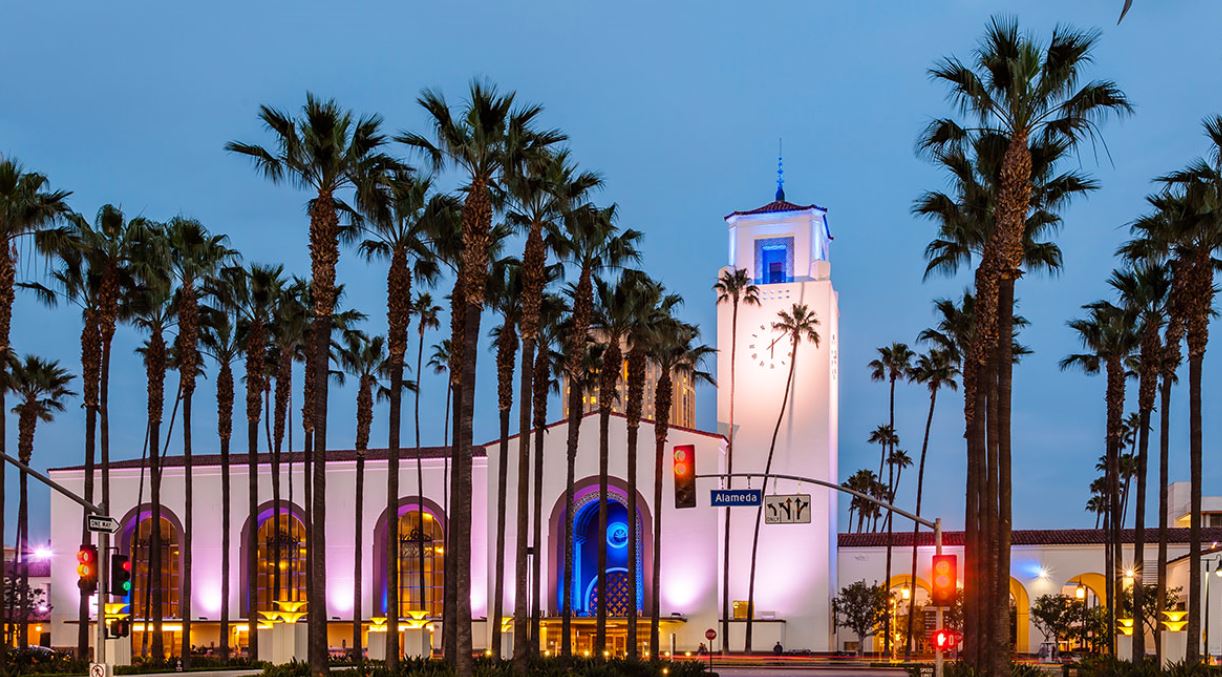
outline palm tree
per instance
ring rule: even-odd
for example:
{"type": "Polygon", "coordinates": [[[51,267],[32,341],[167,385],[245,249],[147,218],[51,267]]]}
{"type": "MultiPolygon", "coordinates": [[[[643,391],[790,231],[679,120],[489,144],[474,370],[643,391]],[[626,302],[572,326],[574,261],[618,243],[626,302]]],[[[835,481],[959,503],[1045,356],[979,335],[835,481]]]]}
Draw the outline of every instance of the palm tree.
{"type": "MultiPolygon", "coordinates": [[[[1191,599],[1200,599],[1200,547],[1201,463],[1202,435],[1200,397],[1201,376],[1214,294],[1212,256],[1222,245],[1222,220],[1217,207],[1222,198],[1222,115],[1214,115],[1204,121],[1204,130],[1209,142],[1208,156],[1194,161],[1186,168],[1159,178],[1166,188],[1163,195],[1151,200],[1157,211],[1156,218],[1139,220],[1133,227],[1142,231],[1158,245],[1155,251],[1161,258],[1174,258],[1172,280],[1175,311],[1182,318],[1188,344],[1190,404],[1190,558],[1189,595],[1191,599]]],[[[1187,630],[1190,637],[1198,637],[1200,626],[1199,608],[1190,606],[1187,630]]],[[[1198,642],[1189,642],[1187,661],[1196,662],[1199,656],[1198,642]]]]}
{"type": "MultiPolygon", "coordinates": [[[[18,454],[20,462],[29,466],[34,449],[35,433],[38,421],[52,422],[55,413],[64,411],[64,400],[77,394],[67,388],[73,377],[68,371],[60,367],[57,361],[43,359],[33,355],[27,355],[22,361],[10,356],[3,389],[14,393],[18,400],[11,411],[18,416],[18,454]]],[[[19,569],[20,580],[18,605],[23,619],[29,619],[28,569],[25,565],[28,549],[28,476],[23,470],[19,476],[19,496],[17,526],[18,542],[16,547],[23,565],[19,569]]],[[[26,649],[28,645],[28,633],[24,627],[19,634],[19,648],[26,649]]]]}
{"type": "MultiPolygon", "coordinates": [[[[1069,355],[1060,361],[1061,369],[1079,368],[1088,374],[1106,373],[1107,383],[1106,394],[1107,416],[1106,457],[1107,496],[1109,503],[1110,544],[1108,550],[1108,572],[1106,584],[1106,595],[1109,600],[1117,599],[1113,595],[1119,592],[1117,577],[1120,559],[1120,512],[1119,459],[1122,443],[1121,427],[1125,393],[1125,363],[1139,342],[1139,338],[1134,330],[1135,315],[1130,310],[1121,308],[1103,300],[1082,307],[1088,311],[1086,318],[1069,321],[1069,325],[1077,334],[1087,352],[1069,355]]],[[[1115,604],[1109,604],[1108,642],[1114,651],[1115,604]]]]}
{"type": "MultiPolygon", "coordinates": [[[[118,322],[129,318],[128,309],[119,302],[125,295],[124,286],[130,282],[129,262],[135,233],[120,208],[107,204],[100,208],[92,224],[75,213],[67,216],[68,224],[38,232],[35,237],[36,247],[45,252],[54,252],[59,256],[79,257],[87,261],[91,274],[97,277],[96,319],[100,357],[97,391],[97,422],[101,472],[101,507],[107,511],[109,506],[109,382],[111,347],[118,322]]],[[[81,623],[78,628],[78,656],[86,656],[88,649],[88,623],[81,623]]],[[[82,618],[89,613],[86,599],[79,608],[82,618]]],[[[85,395],[89,396],[89,383],[85,395]]]]}
{"type": "Polygon", "coordinates": [[[235,393],[232,365],[240,356],[242,347],[235,330],[235,324],[230,313],[221,311],[210,324],[204,326],[201,338],[206,351],[218,365],[216,382],[217,424],[221,462],[221,594],[220,617],[220,656],[223,661],[228,661],[230,632],[229,620],[230,562],[230,531],[231,509],[230,446],[235,393]]]}
{"type": "MultiPolygon", "coordinates": [[[[877,477],[873,471],[864,468],[851,475],[842,485],[860,494],[872,495],[874,488],[878,483],[877,477]]],[[[854,496],[850,503],[850,524],[853,511],[857,512],[858,519],[856,531],[860,533],[864,530],[865,519],[870,515],[875,504],[864,500],[858,496],[854,496]]]]}
{"type": "MultiPolygon", "coordinates": [[[[562,258],[572,262],[578,271],[578,279],[569,291],[572,299],[572,309],[565,351],[568,359],[565,370],[570,383],[567,452],[570,480],[578,447],[580,423],[584,408],[581,397],[581,388],[593,386],[593,382],[586,383],[586,369],[583,363],[588,353],[586,348],[594,310],[594,276],[600,272],[620,267],[639,258],[637,247],[641,234],[631,229],[620,231],[615,223],[616,207],[598,208],[588,204],[566,215],[564,231],[555,233],[552,245],[562,258]]],[[[566,489],[566,562],[565,571],[566,583],[572,576],[572,555],[573,489],[571,480],[566,489]]],[[[569,655],[571,648],[571,609],[572,587],[566,584],[562,616],[563,654],[569,655]]],[[[600,483],[600,500],[605,500],[604,487],[600,483]]]]}
{"type": "MultiPolygon", "coordinates": [[[[820,339],[816,329],[819,323],[815,315],[806,305],[794,304],[790,311],[779,311],[777,320],[772,323],[772,329],[790,340],[790,366],[780,410],[772,438],[764,472],[765,484],[770,473],[778,435],[789,401],[789,395],[793,385],[798,348],[802,342],[810,342],[818,346],[820,339]]],[[[759,532],[763,511],[761,506],[757,512],[753,537],[747,608],[747,619],[745,631],[744,653],[750,653],[752,649],[752,641],[756,560],[758,551],[759,532]]]]}
{"type": "MultiPolygon", "coordinates": [[[[422,464],[423,452],[421,444],[420,407],[423,367],[423,353],[426,331],[440,327],[438,316],[442,308],[434,303],[431,296],[428,292],[420,292],[412,305],[412,311],[417,317],[418,348],[414,400],[414,422],[416,457],[417,495],[417,505],[423,505],[423,473],[422,464]]],[[[417,544],[419,577],[418,582],[421,609],[428,609],[427,590],[425,578],[425,553],[424,532],[421,528],[417,544]]],[[[447,397],[447,415],[449,401],[447,397]]]]}
{"type": "Polygon", "coordinates": [[[366,455],[373,418],[373,408],[375,392],[380,390],[379,378],[386,366],[385,339],[380,336],[370,337],[360,332],[346,333],[337,355],[340,364],[345,371],[357,379],[357,391],[356,410],[357,422],[355,442],[356,462],[354,525],[354,580],[353,633],[352,658],[361,667],[364,663],[364,652],[362,648],[362,631],[363,619],[361,603],[362,576],[364,481],[366,455]]]}
{"type": "MultiPolygon", "coordinates": [[[[381,118],[373,114],[354,120],[351,112],[341,108],[334,100],[320,100],[308,93],[299,119],[265,105],[260,107],[260,119],[274,136],[275,152],[258,145],[230,141],[225,149],[252,158],[258,171],[275,184],[285,180],[315,194],[309,203],[309,236],[313,303],[313,349],[307,368],[314,372],[314,450],[312,528],[308,543],[314,552],[325,552],[326,475],[325,470],[328,350],[331,338],[331,323],[336,303],[336,267],[339,257],[339,212],[349,209],[337,193],[351,189],[356,198],[354,206],[360,213],[375,204],[382,177],[399,164],[380,150],[387,140],[380,130],[381,118]]],[[[311,671],[316,675],[327,674],[326,613],[309,614],[309,654],[311,671]]],[[[311,557],[311,579],[326,580],[325,557],[311,557]]],[[[318,586],[310,602],[314,609],[326,609],[325,586],[318,586]]]]}
{"type": "Polygon", "coordinates": [[[525,405],[532,400],[536,345],[542,319],[541,312],[547,281],[542,273],[549,257],[545,234],[551,232],[563,215],[582,203],[588,193],[601,184],[601,179],[593,173],[577,171],[565,151],[542,153],[531,161],[519,163],[508,175],[506,185],[511,201],[508,221],[527,233],[522,256],[523,273],[520,323],[521,359],[519,382],[519,410],[517,530],[515,553],[514,674],[525,675],[528,644],[526,597],[529,460],[532,418],[531,407],[525,405]]]}
{"type": "MultiPolygon", "coordinates": [[[[544,435],[546,431],[549,393],[559,392],[559,381],[553,377],[562,371],[563,356],[552,348],[560,343],[563,330],[560,324],[560,318],[568,313],[563,297],[556,294],[545,293],[540,304],[536,354],[532,366],[531,389],[534,435],[534,482],[532,536],[532,546],[535,553],[542,553],[543,472],[544,462],[544,435]]],[[[540,651],[540,637],[542,582],[542,557],[535,556],[532,563],[531,621],[530,625],[531,653],[537,657],[540,651]]]]}
{"type": "MultiPolygon", "coordinates": [[[[258,438],[262,408],[261,397],[265,389],[268,326],[276,300],[283,292],[285,284],[282,266],[252,264],[247,267],[229,266],[220,271],[218,285],[213,289],[220,303],[237,318],[239,330],[244,334],[243,347],[245,358],[245,370],[248,461],[248,516],[251,526],[248,534],[246,566],[252,577],[258,570],[257,552],[258,528],[258,438]]],[[[257,586],[249,585],[246,592],[249,627],[255,628],[259,618],[257,586]]],[[[257,633],[251,631],[248,635],[250,658],[256,660],[258,653],[257,633]]],[[[311,598],[309,603],[317,609],[318,600],[311,598]]],[[[274,518],[275,524],[281,517],[277,514],[274,518]]]]}
{"type": "MultiPolygon", "coordinates": [[[[1097,139],[1099,123],[1109,114],[1124,114],[1132,110],[1126,96],[1112,81],[1093,80],[1079,86],[1082,72],[1090,61],[1099,34],[1057,27],[1046,44],[1019,31],[1016,20],[993,18],[970,66],[954,57],[945,58],[929,71],[932,77],[947,84],[954,105],[980,128],[1006,137],[1006,143],[997,177],[992,224],[975,277],[977,301],[977,329],[967,357],[974,364],[965,371],[965,396],[971,403],[969,455],[996,455],[997,478],[984,483],[984,520],[997,535],[989,540],[989,570],[1009,570],[1010,488],[1010,402],[1013,361],[1009,355],[1014,282],[1020,275],[1026,257],[1025,238],[1033,198],[1034,148],[1050,142],[1063,148],[1073,148],[1085,139],[1097,139]],[[986,450],[984,418],[987,410],[997,412],[996,443],[986,450]],[[975,369],[984,369],[991,363],[997,376],[981,376],[986,388],[977,388],[975,369]],[[985,404],[995,382],[995,404],[985,404]]],[[[991,674],[1008,672],[1008,580],[1003,576],[981,577],[994,583],[979,608],[991,610],[986,641],[968,646],[968,663],[991,674]]],[[[973,132],[951,119],[932,121],[922,143],[932,150],[965,142],[973,132]]],[[[969,588],[969,607],[976,607],[975,589],[969,588]]],[[[969,528],[969,542],[977,535],[969,528]]],[[[979,472],[981,464],[970,464],[979,472]]]]}
{"type": "MultiPolygon", "coordinates": [[[[28,171],[14,158],[0,155],[0,243],[3,247],[4,256],[0,256],[0,355],[6,355],[9,351],[18,248],[12,245],[22,237],[33,234],[48,227],[70,212],[67,203],[70,192],[50,190],[48,179],[43,175],[28,171]]],[[[86,430],[85,455],[86,471],[84,488],[87,500],[93,500],[94,460],[93,434],[97,411],[97,401],[86,383],[86,430]]],[[[88,641],[88,600],[82,600],[80,607],[80,626],[78,630],[78,657],[85,658],[88,641]]],[[[4,485],[5,477],[4,464],[0,464],[0,533],[4,533],[5,513],[4,485]]],[[[4,452],[5,428],[4,415],[0,415],[0,452],[4,452]]],[[[0,618],[6,618],[5,600],[0,599],[0,618]]],[[[4,410],[4,390],[0,388],[0,413],[4,410]]],[[[0,359],[0,379],[5,366],[0,359]]]]}
{"type": "MultiPolygon", "coordinates": [[[[365,226],[368,238],[361,243],[360,250],[367,259],[388,259],[387,286],[388,361],[389,383],[387,504],[388,515],[397,515],[399,495],[399,459],[403,378],[412,304],[412,277],[425,281],[434,279],[438,267],[428,244],[427,233],[435,220],[444,218],[454,203],[447,198],[431,194],[433,184],[427,179],[417,179],[406,169],[393,174],[365,226]]],[[[387,637],[398,637],[400,545],[396,539],[387,539],[386,575],[387,587],[387,637]]],[[[387,652],[388,669],[396,669],[400,651],[387,652]]]]}
{"type": "MultiPolygon", "coordinates": [[[[759,304],[759,289],[753,282],[749,272],[745,269],[723,269],[713,288],[717,293],[717,304],[729,303],[731,307],[731,345],[729,386],[730,394],[726,470],[727,475],[733,474],[733,455],[735,431],[735,383],[738,313],[740,304],[750,306],[759,304]]],[[[722,596],[722,637],[727,639],[721,643],[723,654],[729,654],[730,600],[729,584],[730,578],[730,558],[731,510],[727,508],[725,514],[722,596]]],[[[727,479],[727,487],[732,488],[733,477],[727,479]]]]}
{"type": "Polygon", "coordinates": [[[462,256],[455,288],[456,300],[461,301],[461,340],[452,342],[461,371],[459,382],[460,406],[455,413],[459,436],[455,441],[460,462],[456,470],[456,509],[450,519],[454,537],[448,560],[454,561],[454,588],[457,601],[455,623],[456,654],[453,662],[460,677],[471,675],[470,576],[471,469],[472,421],[480,316],[485,302],[492,236],[492,192],[502,180],[504,170],[523,157],[530,157],[565,138],[557,132],[533,130],[532,126],[542,110],[537,106],[514,107],[515,94],[500,95],[495,87],[474,80],[462,113],[456,117],[441,93],[426,89],[417,100],[428,115],[435,142],[415,133],[402,134],[396,139],[424,153],[437,171],[449,163],[459,168],[468,178],[462,210],[462,256]]]}
{"type": "MultiPolygon", "coordinates": [[[[900,378],[907,379],[915,353],[904,343],[892,343],[891,345],[877,348],[878,356],[867,365],[873,381],[887,381],[889,386],[889,415],[888,424],[894,434],[895,385],[900,378]]],[[[886,584],[889,589],[891,574],[892,548],[891,541],[893,515],[889,509],[885,519],[888,536],[886,548],[885,569],[886,584]]],[[[899,440],[894,440],[882,448],[878,474],[881,479],[885,460],[888,456],[888,452],[894,452],[899,440]]],[[[894,465],[887,463],[888,493],[894,494],[897,482],[894,465]]],[[[884,653],[890,654],[891,632],[884,632],[884,653]]],[[[890,627],[890,607],[884,611],[883,627],[890,627]]]]}
{"type": "Polygon", "coordinates": [[[168,222],[166,230],[172,275],[178,287],[174,301],[174,311],[177,317],[178,331],[174,345],[174,360],[179,373],[182,413],[182,432],[184,463],[184,499],[185,503],[183,551],[184,557],[180,616],[183,620],[181,655],[184,669],[190,668],[191,640],[191,589],[193,570],[193,532],[192,400],[196,378],[201,369],[201,361],[198,348],[202,321],[199,303],[203,283],[236,253],[227,246],[227,238],[222,235],[212,235],[198,221],[176,216],[168,222]]]}
{"type": "MultiPolygon", "coordinates": [[[[699,330],[696,326],[680,322],[676,319],[664,317],[654,321],[654,331],[649,340],[650,356],[657,367],[659,374],[655,389],[655,418],[654,422],[655,442],[655,455],[653,505],[657,507],[662,505],[663,466],[669,429],[669,414],[673,400],[673,376],[684,376],[694,384],[701,382],[715,384],[712,375],[703,370],[703,364],[716,350],[699,342],[699,330]]],[[[652,594],[650,616],[650,657],[660,656],[660,597],[662,510],[655,510],[652,574],[652,594]]]]}
{"type": "MultiPolygon", "coordinates": [[[[912,382],[925,385],[929,391],[930,399],[918,465],[918,470],[915,512],[920,517],[923,495],[923,484],[930,434],[938,392],[944,387],[953,391],[958,389],[956,378],[959,374],[958,364],[953,353],[943,349],[934,348],[917,356],[916,361],[909,371],[908,378],[912,382]]],[[[912,649],[913,621],[915,614],[915,594],[909,596],[908,620],[906,629],[905,658],[910,657],[912,649]]],[[[914,522],[912,558],[910,570],[910,581],[916,581],[917,551],[917,544],[920,527],[920,522],[914,522]]]]}
{"type": "Polygon", "coordinates": [[[491,620],[492,629],[490,646],[497,657],[503,654],[501,629],[504,615],[504,559],[505,541],[510,417],[513,400],[513,369],[519,342],[517,327],[521,312],[520,299],[524,274],[520,262],[510,256],[494,262],[490,276],[488,293],[490,304],[503,321],[490,332],[496,347],[497,389],[499,428],[499,451],[496,497],[496,511],[493,601],[491,620]]]}
{"type": "MultiPolygon", "coordinates": [[[[898,444],[899,439],[892,426],[888,424],[880,424],[871,432],[866,441],[871,444],[878,444],[883,449],[884,458],[886,454],[886,450],[898,444]]],[[[877,530],[877,523],[871,525],[872,532],[877,530]]],[[[881,475],[875,473],[875,477],[881,478],[881,475]]]]}
{"type": "MultiPolygon", "coordinates": [[[[151,530],[146,604],[151,604],[153,630],[151,640],[151,659],[156,665],[165,661],[163,624],[164,608],[162,533],[161,529],[162,509],[161,501],[163,453],[161,439],[161,425],[163,420],[165,380],[169,362],[166,334],[175,323],[171,285],[169,241],[163,224],[139,219],[131,224],[135,234],[132,262],[133,273],[138,285],[136,292],[128,297],[127,302],[132,308],[135,324],[148,335],[139,352],[143,354],[147,386],[147,432],[150,474],[151,530]]],[[[148,641],[149,632],[142,634],[148,641]]]]}
{"type": "MultiPolygon", "coordinates": [[[[599,387],[598,396],[600,444],[599,451],[599,533],[606,533],[608,517],[607,495],[609,474],[610,440],[609,422],[613,403],[619,396],[619,379],[625,365],[623,346],[631,330],[642,321],[644,315],[652,315],[657,302],[656,285],[642,271],[624,270],[613,284],[600,277],[594,279],[595,308],[592,324],[601,348],[601,368],[598,373],[599,387]]],[[[607,539],[599,539],[597,549],[598,564],[596,585],[599,604],[597,611],[595,645],[596,655],[601,656],[605,650],[606,636],[606,589],[607,539]]],[[[635,494],[630,492],[625,507],[630,510],[629,524],[635,526],[635,494]]],[[[629,542],[632,549],[628,562],[634,562],[635,548],[630,534],[629,542]]],[[[635,589],[629,597],[631,607],[635,607],[635,589]]],[[[635,470],[635,459],[632,459],[631,475],[635,470]]],[[[636,578],[629,575],[630,582],[636,578]]]]}
{"type": "MultiPolygon", "coordinates": [[[[1162,329],[1167,317],[1167,297],[1171,289],[1171,270],[1167,265],[1155,262],[1135,263],[1131,270],[1116,271],[1108,281],[1121,297],[1121,304],[1137,317],[1140,325],[1136,333],[1139,337],[1138,353],[1134,355],[1132,367],[1138,376],[1138,410],[1135,425],[1137,435],[1135,473],[1138,480],[1134,518],[1133,557],[1134,580],[1144,580],[1140,573],[1145,565],[1145,536],[1146,470],[1150,455],[1150,419],[1153,412],[1162,358],[1162,329]]],[[[1143,628],[1143,638],[1133,643],[1133,659],[1140,660],[1145,658],[1145,624],[1144,585],[1133,585],[1133,628],[1143,628]]],[[[1128,505],[1128,484],[1125,482],[1125,505],[1128,505]]]]}

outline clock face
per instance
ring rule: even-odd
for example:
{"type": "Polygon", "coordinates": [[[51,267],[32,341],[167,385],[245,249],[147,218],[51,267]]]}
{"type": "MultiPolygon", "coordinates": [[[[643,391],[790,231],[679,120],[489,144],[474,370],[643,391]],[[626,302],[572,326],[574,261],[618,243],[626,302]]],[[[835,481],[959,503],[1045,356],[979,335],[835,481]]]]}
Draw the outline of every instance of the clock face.
{"type": "Polygon", "coordinates": [[[752,331],[750,342],[748,348],[752,360],[758,363],[760,367],[772,369],[788,366],[788,345],[784,342],[785,335],[761,324],[757,329],[752,331]]]}

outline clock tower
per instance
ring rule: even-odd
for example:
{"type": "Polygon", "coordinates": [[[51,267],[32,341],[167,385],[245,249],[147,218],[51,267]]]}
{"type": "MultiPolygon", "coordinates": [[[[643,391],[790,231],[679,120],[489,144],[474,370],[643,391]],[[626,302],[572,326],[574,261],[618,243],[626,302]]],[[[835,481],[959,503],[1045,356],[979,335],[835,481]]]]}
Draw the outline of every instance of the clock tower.
{"type": "MultiPolygon", "coordinates": [[[[739,304],[736,330],[732,325],[733,308],[728,302],[718,305],[718,418],[720,431],[729,435],[732,377],[734,381],[734,472],[764,472],[777,419],[781,417],[771,472],[838,482],[838,297],[831,280],[830,235],[826,209],[815,204],[796,204],[785,200],[780,162],[775,200],[756,209],[732,212],[725,217],[728,237],[728,269],[745,269],[758,288],[759,306],[739,304]],[[817,317],[818,344],[803,342],[797,348],[791,394],[781,413],[792,350],[790,339],[772,328],[780,313],[797,305],[805,305],[817,317]]],[[[838,493],[812,485],[783,480],[767,484],[765,494],[811,494],[811,523],[761,525],[755,582],[755,622],[777,624],[785,649],[833,650],[834,646],[831,600],[837,591],[836,564],[838,493]]],[[[732,510],[731,523],[730,587],[731,601],[747,601],[755,511],[732,510]]],[[[731,647],[742,648],[743,623],[732,624],[731,647]]],[[[760,646],[760,637],[775,637],[775,633],[754,631],[753,650],[769,650],[772,645],[760,646]]]]}

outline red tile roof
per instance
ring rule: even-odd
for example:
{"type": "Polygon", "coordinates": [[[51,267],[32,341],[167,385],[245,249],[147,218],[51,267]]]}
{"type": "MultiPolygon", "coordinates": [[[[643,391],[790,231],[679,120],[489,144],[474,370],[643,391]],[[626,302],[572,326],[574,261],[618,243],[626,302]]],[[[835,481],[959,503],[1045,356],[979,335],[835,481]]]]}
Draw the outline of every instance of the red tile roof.
{"type": "MultiPolygon", "coordinates": [[[[1106,532],[1101,529],[1063,529],[1059,530],[1013,530],[1011,543],[1016,546],[1025,545],[1082,545],[1101,544],[1106,542],[1106,532]]],[[[888,539],[887,533],[839,533],[838,546],[847,548],[860,547],[885,547],[888,539]]],[[[912,547],[914,534],[906,530],[892,534],[891,542],[894,547],[912,547]]],[[[1189,543],[1189,528],[1169,528],[1168,541],[1172,543],[1189,543]]],[[[1201,528],[1201,543],[1210,543],[1222,541],[1222,528],[1201,528]]],[[[963,546],[964,536],[962,531],[943,532],[943,546],[963,546]]],[[[933,546],[933,533],[922,529],[918,539],[918,546],[933,546]]],[[[1126,529],[1121,531],[1121,541],[1127,543],[1134,542],[1134,530],[1126,529]]],[[[1147,545],[1157,542],[1157,529],[1146,529],[1147,545]]]]}
{"type": "MultiPolygon", "coordinates": [[[[354,450],[328,450],[326,453],[328,462],[350,462],[356,460],[358,453],[354,450]]],[[[221,464],[221,456],[218,454],[195,455],[192,460],[194,467],[218,466],[221,464]]],[[[139,468],[148,464],[144,459],[128,459],[119,461],[111,461],[110,469],[139,468]]],[[[441,458],[449,455],[451,447],[424,447],[420,450],[424,458],[441,458]]],[[[304,452],[283,452],[280,457],[280,463],[304,463],[304,452]]],[[[179,454],[165,456],[162,461],[162,467],[184,467],[185,459],[179,454]]],[[[387,460],[388,456],[388,449],[371,449],[366,452],[366,460],[371,461],[387,460]]],[[[245,465],[248,461],[247,452],[234,452],[230,453],[230,462],[235,465],[245,465]]],[[[400,459],[414,459],[417,451],[413,446],[400,449],[400,459]]],[[[256,460],[260,464],[271,464],[273,455],[269,453],[259,453],[256,460]]],[[[53,468],[49,472],[84,470],[84,466],[77,466],[53,468]]],[[[475,446],[472,454],[477,457],[487,456],[484,447],[475,446]]]]}
{"type": "MultiPolygon", "coordinates": [[[[50,578],[51,561],[47,560],[31,560],[27,563],[28,571],[28,575],[32,578],[50,578]]],[[[3,564],[3,572],[6,577],[16,570],[16,563],[11,561],[5,561],[3,564]]]]}
{"type": "Polygon", "coordinates": [[[755,209],[744,211],[734,211],[724,217],[727,219],[738,216],[787,212],[792,212],[803,211],[822,208],[815,204],[803,205],[794,204],[785,200],[776,200],[755,209]]]}

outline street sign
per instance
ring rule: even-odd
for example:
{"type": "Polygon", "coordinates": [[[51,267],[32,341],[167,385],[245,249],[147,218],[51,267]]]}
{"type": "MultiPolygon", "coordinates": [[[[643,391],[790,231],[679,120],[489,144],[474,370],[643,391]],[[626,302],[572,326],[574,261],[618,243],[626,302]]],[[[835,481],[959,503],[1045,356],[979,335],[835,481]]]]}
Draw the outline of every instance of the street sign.
{"type": "Polygon", "coordinates": [[[716,639],[717,633],[715,629],[710,628],[706,630],[705,636],[708,641],[712,641],[716,639]]]}
{"type": "Polygon", "coordinates": [[[113,517],[89,514],[87,521],[87,527],[90,532],[113,534],[117,532],[119,528],[119,524],[113,517]]]}
{"type": "Polygon", "coordinates": [[[762,490],[758,489],[713,489],[711,493],[711,507],[744,507],[757,506],[761,505],[762,490]]]}
{"type": "Polygon", "coordinates": [[[766,524],[807,524],[811,522],[811,494],[795,494],[793,495],[769,495],[764,498],[766,524]]]}

